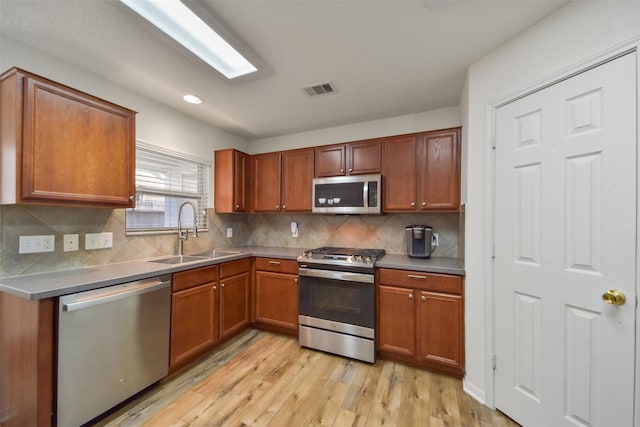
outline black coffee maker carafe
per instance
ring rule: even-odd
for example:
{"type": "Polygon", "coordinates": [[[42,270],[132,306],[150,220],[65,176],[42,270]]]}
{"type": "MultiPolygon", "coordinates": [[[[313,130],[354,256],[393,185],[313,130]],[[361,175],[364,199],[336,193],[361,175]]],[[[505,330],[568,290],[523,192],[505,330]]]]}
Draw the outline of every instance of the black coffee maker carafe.
{"type": "Polygon", "coordinates": [[[416,258],[430,258],[432,253],[437,246],[433,233],[433,229],[431,227],[424,225],[410,225],[405,228],[407,247],[407,252],[408,256],[416,258]]]}

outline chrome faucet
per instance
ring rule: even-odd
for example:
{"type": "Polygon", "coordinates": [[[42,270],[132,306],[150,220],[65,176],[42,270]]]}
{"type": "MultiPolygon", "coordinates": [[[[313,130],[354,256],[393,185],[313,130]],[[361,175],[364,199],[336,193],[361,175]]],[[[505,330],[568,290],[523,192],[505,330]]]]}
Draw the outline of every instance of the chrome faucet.
{"type": "Polygon", "coordinates": [[[178,243],[178,254],[183,256],[183,245],[184,241],[188,240],[188,229],[182,231],[181,216],[183,207],[187,204],[191,206],[193,210],[194,220],[193,237],[197,239],[197,210],[195,206],[192,202],[187,201],[182,203],[179,208],[178,215],[178,234],[179,238],[178,243]]]}

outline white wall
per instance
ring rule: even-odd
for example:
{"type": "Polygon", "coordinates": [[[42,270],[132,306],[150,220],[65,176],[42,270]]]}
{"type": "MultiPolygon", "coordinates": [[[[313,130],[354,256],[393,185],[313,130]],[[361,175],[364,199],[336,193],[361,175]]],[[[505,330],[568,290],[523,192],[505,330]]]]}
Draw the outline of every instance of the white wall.
{"type": "Polygon", "coordinates": [[[491,125],[490,114],[496,102],[507,100],[510,96],[562,73],[640,35],[640,2],[619,1],[615,2],[580,2],[570,3],[470,67],[461,107],[464,128],[463,147],[466,164],[466,243],[465,247],[466,271],[466,366],[465,389],[481,401],[493,405],[493,376],[490,364],[492,337],[492,311],[490,247],[491,241],[491,152],[490,145],[491,125]]]}
{"type": "Polygon", "coordinates": [[[255,140],[248,144],[248,154],[255,154],[272,151],[276,151],[354,141],[380,137],[434,130],[461,126],[460,112],[458,107],[451,107],[414,114],[358,123],[277,137],[255,140]]]}
{"type": "MultiPolygon", "coordinates": [[[[246,151],[246,140],[235,135],[223,131],[218,128],[188,116],[181,112],[89,72],[73,64],[62,61],[40,50],[33,48],[14,39],[0,34],[0,73],[15,66],[138,112],[136,119],[136,137],[149,144],[168,150],[189,155],[203,160],[210,164],[213,162],[213,154],[215,150],[233,147],[246,151]]],[[[209,204],[213,207],[213,172],[210,178],[209,204]]]]}

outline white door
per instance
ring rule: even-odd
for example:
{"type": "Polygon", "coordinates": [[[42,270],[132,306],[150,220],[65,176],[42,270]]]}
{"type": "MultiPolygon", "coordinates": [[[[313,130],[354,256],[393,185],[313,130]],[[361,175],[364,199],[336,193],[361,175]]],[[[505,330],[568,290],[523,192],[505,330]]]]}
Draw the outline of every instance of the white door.
{"type": "Polygon", "coordinates": [[[498,408],[524,426],[632,426],[634,395],[634,344],[636,253],[636,59],[634,52],[606,63],[499,108],[497,112],[496,136],[495,219],[495,403],[498,408]],[[619,305],[604,303],[603,294],[611,288],[626,294],[627,302],[619,305]]]}

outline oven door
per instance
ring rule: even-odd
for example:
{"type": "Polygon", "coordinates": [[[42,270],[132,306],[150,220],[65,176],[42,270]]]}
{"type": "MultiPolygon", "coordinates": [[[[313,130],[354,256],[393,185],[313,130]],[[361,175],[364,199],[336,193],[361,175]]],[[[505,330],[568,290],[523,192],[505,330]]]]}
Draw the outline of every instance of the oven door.
{"type": "Polygon", "coordinates": [[[316,269],[299,267],[299,312],[301,316],[358,326],[374,330],[375,324],[375,295],[374,274],[367,274],[316,269]]]}

